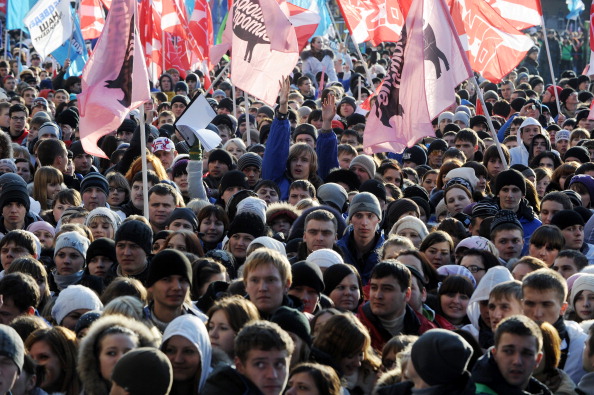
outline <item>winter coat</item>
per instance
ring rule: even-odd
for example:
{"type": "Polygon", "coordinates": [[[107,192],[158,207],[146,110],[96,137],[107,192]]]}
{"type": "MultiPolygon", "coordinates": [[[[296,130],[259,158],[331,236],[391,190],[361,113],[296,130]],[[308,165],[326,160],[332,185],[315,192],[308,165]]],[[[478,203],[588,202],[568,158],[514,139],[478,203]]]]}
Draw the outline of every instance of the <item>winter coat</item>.
{"type": "Polygon", "coordinates": [[[111,387],[111,383],[107,380],[103,379],[101,375],[98,355],[99,349],[98,339],[105,331],[115,326],[119,326],[129,329],[133,332],[138,335],[139,342],[138,347],[158,347],[161,339],[145,325],[136,320],[119,315],[110,315],[102,317],[93,323],[88,333],[81,342],[78,351],[78,359],[77,370],[84,389],[84,394],[91,395],[100,395],[109,394],[111,387]]]}
{"type": "MultiPolygon", "coordinates": [[[[423,390],[423,395],[440,395],[444,394],[453,395],[474,395],[476,391],[474,381],[468,372],[466,372],[456,380],[444,385],[433,386],[423,390]]],[[[403,382],[378,389],[376,393],[378,395],[413,395],[413,383],[409,381],[405,381],[403,382]]]]}
{"type": "Polygon", "coordinates": [[[580,395],[589,395],[594,393],[594,372],[590,372],[583,376],[576,388],[576,393],[580,395]]]}
{"type": "Polygon", "coordinates": [[[545,374],[535,375],[536,378],[549,388],[554,395],[571,395],[575,394],[576,385],[566,373],[556,367],[552,372],[545,374]]]}
{"type": "Polygon", "coordinates": [[[231,367],[224,367],[214,371],[207,379],[201,395],[221,395],[225,394],[234,395],[263,395],[263,393],[246,377],[242,375],[233,368],[231,367]]]}
{"type": "MultiPolygon", "coordinates": [[[[186,314],[178,317],[169,323],[163,335],[163,340],[160,348],[163,350],[167,341],[172,337],[177,335],[185,338],[193,344],[199,352],[201,361],[201,372],[198,384],[197,393],[201,392],[211,371],[212,349],[207,330],[203,322],[196,316],[190,314],[186,314]]],[[[173,386],[175,387],[176,383],[174,379],[173,386]]]]}
{"type": "Polygon", "coordinates": [[[313,81],[315,81],[316,74],[323,71],[328,77],[328,82],[336,82],[338,79],[334,65],[334,54],[332,50],[328,49],[323,51],[322,49],[321,60],[310,50],[303,51],[301,54],[302,63],[302,74],[305,75],[309,74],[314,77],[313,81]]]}

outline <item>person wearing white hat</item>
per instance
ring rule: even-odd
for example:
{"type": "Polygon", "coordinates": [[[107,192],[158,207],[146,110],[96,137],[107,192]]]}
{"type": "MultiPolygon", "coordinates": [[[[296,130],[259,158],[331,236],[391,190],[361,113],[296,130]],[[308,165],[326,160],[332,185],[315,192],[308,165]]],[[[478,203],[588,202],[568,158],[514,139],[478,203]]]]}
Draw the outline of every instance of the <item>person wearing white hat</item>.
{"type": "Polygon", "coordinates": [[[510,150],[511,161],[510,165],[521,164],[528,166],[529,154],[529,149],[532,143],[532,139],[538,134],[542,134],[542,126],[536,119],[529,117],[520,125],[520,127],[517,132],[517,136],[518,146],[510,150]]]}

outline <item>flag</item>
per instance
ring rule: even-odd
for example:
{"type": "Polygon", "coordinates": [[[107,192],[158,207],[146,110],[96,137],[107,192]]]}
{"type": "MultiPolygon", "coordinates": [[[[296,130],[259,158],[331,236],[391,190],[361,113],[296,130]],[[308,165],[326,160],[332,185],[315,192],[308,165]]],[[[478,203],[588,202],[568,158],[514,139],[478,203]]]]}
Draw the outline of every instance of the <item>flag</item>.
{"type": "Polygon", "coordinates": [[[118,128],[129,111],[137,108],[150,98],[148,77],[142,49],[137,30],[136,0],[123,0],[113,2],[102,34],[82,74],[82,93],[78,95],[80,118],[80,134],[83,147],[88,154],[106,158],[105,154],[97,145],[97,141],[103,136],[118,128]]]}
{"type": "Polygon", "coordinates": [[[370,41],[373,46],[376,46],[383,42],[396,42],[400,37],[400,33],[405,22],[405,17],[402,11],[398,0],[338,0],[338,4],[344,17],[347,26],[354,41],[359,44],[365,42],[370,41]]]}
{"type": "Polygon", "coordinates": [[[312,36],[324,36],[328,34],[332,25],[332,21],[326,4],[326,0],[288,0],[288,2],[292,4],[308,10],[313,13],[319,15],[320,21],[318,27],[315,31],[312,36]]]}
{"type": "Polygon", "coordinates": [[[538,26],[542,24],[542,11],[540,3],[540,0],[485,0],[499,15],[509,22],[510,25],[519,30],[523,30],[534,26],[538,26]]]}
{"type": "Polygon", "coordinates": [[[448,0],[450,7],[451,15],[463,46],[467,52],[468,58],[473,70],[492,82],[498,82],[523,60],[528,50],[534,46],[534,42],[530,38],[516,29],[498,14],[484,0],[448,0]]]}
{"type": "Polygon", "coordinates": [[[6,28],[9,30],[21,29],[25,29],[24,20],[25,16],[34,5],[36,0],[7,0],[6,11],[6,28]]]}
{"type": "Polygon", "coordinates": [[[566,2],[568,9],[569,13],[566,17],[566,19],[571,20],[576,20],[583,11],[585,10],[585,6],[582,0],[566,0],[566,2]]]}
{"type": "Polygon", "coordinates": [[[189,21],[189,29],[199,48],[202,55],[208,60],[209,55],[209,47],[214,45],[214,39],[212,17],[210,7],[207,0],[195,0],[194,8],[189,21]]]}
{"type": "Polygon", "coordinates": [[[27,14],[24,19],[24,23],[29,30],[31,36],[32,44],[42,58],[44,58],[64,43],[72,35],[73,27],[69,0],[40,0],[27,14]]]}
{"type": "Polygon", "coordinates": [[[448,107],[455,103],[455,86],[473,75],[449,14],[444,0],[420,0],[412,3],[406,22],[392,58],[390,67],[374,104],[369,114],[364,134],[364,149],[366,153],[383,152],[401,152],[425,136],[435,136],[431,121],[448,107]]]}
{"type": "Polygon", "coordinates": [[[105,22],[104,11],[100,0],[81,0],[79,6],[78,11],[80,20],[81,30],[84,38],[88,40],[94,39],[99,37],[103,29],[105,22]]]}
{"type": "Polygon", "coordinates": [[[289,14],[289,19],[295,30],[297,38],[299,51],[302,51],[307,45],[309,39],[313,36],[319,25],[320,19],[320,15],[309,10],[290,3],[287,3],[290,15],[289,14]]]}
{"type": "Polygon", "coordinates": [[[88,53],[84,39],[81,30],[77,16],[73,14],[73,32],[70,38],[53,52],[51,54],[60,64],[64,64],[66,59],[70,59],[71,63],[65,75],[66,78],[70,76],[80,76],[86,63],[88,60],[88,53]]]}
{"type": "Polygon", "coordinates": [[[291,73],[299,57],[297,40],[294,29],[287,17],[288,10],[284,13],[279,4],[274,0],[235,0],[230,13],[223,39],[223,44],[212,48],[211,53],[212,57],[211,61],[219,60],[221,54],[226,52],[228,48],[232,47],[231,66],[232,79],[237,87],[270,105],[274,105],[277,97],[281,80],[291,73]],[[213,51],[216,47],[219,58],[215,58],[213,51]]]}

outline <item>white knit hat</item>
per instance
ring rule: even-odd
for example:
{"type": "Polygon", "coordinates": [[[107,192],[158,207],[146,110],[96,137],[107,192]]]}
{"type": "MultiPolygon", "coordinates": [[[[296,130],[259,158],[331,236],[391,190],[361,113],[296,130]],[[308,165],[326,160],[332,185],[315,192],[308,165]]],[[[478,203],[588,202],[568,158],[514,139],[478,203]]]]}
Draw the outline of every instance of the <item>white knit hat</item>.
{"type": "Polygon", "coordinates": [[[570,297],[569,302],[572,308],[575,309],[575,299],[579,292],[586,290],[594,292],[594,274],[582,274],[579,278],[575,280],[571,289],[570,297]]]}
{"type": "Polygon", "coordinates": [[[54,258],[62,248],[72,248],[76,250],[86,259],[87,251],[90,245],[90,240],[77,232],[72,231],[60,234],[57,239],[54,250],[54,258]]]}
{"type": "Polygon", "coordinates": [[[67,288],[60,292],[52,309],[51,314],[59,326],[65,317],[71,312],[79,309],[98,310],[102,310],[103,305],[96,293],[89,288],[82,285],[70,285],[67,288]]]}
{"type": "Polygon", "coordinates": [[[404,216],[397,221],[393,226],[389,233],[390,235],[397,234],[399,230],[406,229],[411,229],[416,231],[419,235],[422,241],[429,233],[425,224],[419,219],[413,216],[404,216]]]}
{"type": "Polygon", "coordinates": [[[92,210],[87,216],[85,221],[85,225],[88,226],[90,225],[92,219],[96,217],[103,217],[107,219],[111,223],[115,233],[122,221],[119,215],[110,209],[105,207],[99,207],[92,210]]]}
{"type": "Polygon", "coordinates": [[[265,201],[256,197],[252,197],[250,196],[240,201],[237,205],[237,213],[250,212],[255,214],[262,218],[263,222],[266,223],[266,213],[267,205],[265,201]]]}
{"type": "Polygon", "coordinates": [[[286,250],[284,244],[270,237],[266,236],[256,237],[248,246],[248,250],[253,244],[258,244],[262,245],[267,248],[274,250],[280,253],[284,256],[286,256],[286,250]]]}
{"type": "Polygon", "coordinates": [[[336,264],[344,264],[343,258],[335,251],[331,249],[318,249],[320,250],[313,251],[306,259],[307,262],[315,264],[321,268],[327,268],[336,264]]]}

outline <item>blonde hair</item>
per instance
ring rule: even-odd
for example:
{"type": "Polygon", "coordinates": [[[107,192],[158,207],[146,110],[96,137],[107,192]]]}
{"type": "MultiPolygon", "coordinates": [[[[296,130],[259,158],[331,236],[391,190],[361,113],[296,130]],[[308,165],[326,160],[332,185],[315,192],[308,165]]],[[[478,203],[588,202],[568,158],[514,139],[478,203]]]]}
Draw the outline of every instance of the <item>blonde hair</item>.
{"type": "MultiPolygon", "coordinates": [[[[155,173],[160,180],[168,180],[169,178],[166,171],[161,162],[156,156],[151,154],[146,155],[147,164],[150,163],[153,167],[155,173]]],[[[131,186],[134,175],[142,171],[142,162],[141,157],[137,157],[132,163],[128,171],[125,175],[126,179],[131,186]]]]}
{"type": "Polygon", "coordinates": [[[243,271],[243,281],[246,286],[250,272],[262,265],[269,264],[273,265],[279,272],[283,285],[290,287],[292,280],[291,266],[287,258],[276,251],[266,248],[260,248],[250,254],[245,263],[243,271]]]}
{"type": "Polygon", "coordinates": [[[39,202],[42,210],[52,209],[52,205],[48,203],[47,186],[50,184],[62,184],[64,180],[62,173],[52,166],[44,166],[36,170],[33,181],[33,198],[39,202]]]}

